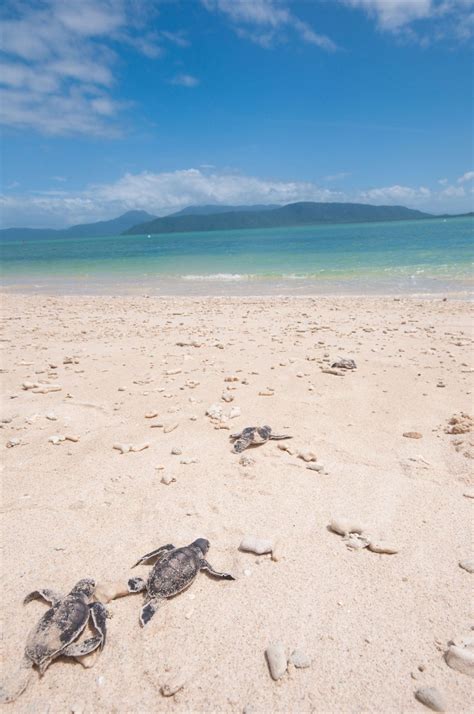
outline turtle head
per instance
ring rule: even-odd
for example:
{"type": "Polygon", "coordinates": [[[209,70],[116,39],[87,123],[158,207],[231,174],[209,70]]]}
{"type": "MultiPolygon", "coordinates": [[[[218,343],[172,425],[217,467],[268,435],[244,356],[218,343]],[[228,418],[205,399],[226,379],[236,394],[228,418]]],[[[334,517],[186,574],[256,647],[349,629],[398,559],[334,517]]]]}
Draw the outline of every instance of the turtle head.
{"type": "Polygon", "coordinates": [[[90,597],[94,593],[96,586],[95,580],[89,578],[85,578],[77,582],[73,589],[72,588],[71,594],[82,595],[86,597],[90,597]]]}
{"type": "Polygon", "coordinates": [[[192,543],[191,546],[197,548],[201,551],[203,556],[205,556],[210,546],[210,544],[208,540],[201,538],[199,538],[192,543]]]}

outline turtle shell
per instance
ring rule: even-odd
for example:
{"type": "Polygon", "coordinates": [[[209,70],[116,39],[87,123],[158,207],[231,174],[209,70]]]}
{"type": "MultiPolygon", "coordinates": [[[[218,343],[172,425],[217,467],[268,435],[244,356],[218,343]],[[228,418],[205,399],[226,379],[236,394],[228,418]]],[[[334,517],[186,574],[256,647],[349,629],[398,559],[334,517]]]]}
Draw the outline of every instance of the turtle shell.
{"type": "Polygon", "coordinates": [[[75,640],[83,631],[89,619],[90,610],[85,600],[77,595],[68,595],[61,601],[46,611],[37,624],[30,632],[27,641],[25,652],[26,656],[34,663],[39,666],[44,662],[59,655],[61,651],[75,640]]]}
{"type": "Polygon", "coordinates": [[[271,432],[271,428],[267,426],[261,427],[247,427],[242,430],[236,437],[249,442],[249,444],[260,444],[266,442],[270,438],[271,432]]]}
{"type": "Polygon", "coordinates": [[[169,552],[159,559],[153,568],[147,582],[147,590],[150,597],[170,598],[180,592],[190,585],[199,573],[202,562],[200,555],[191,546],[186,546],[169,552]]]}

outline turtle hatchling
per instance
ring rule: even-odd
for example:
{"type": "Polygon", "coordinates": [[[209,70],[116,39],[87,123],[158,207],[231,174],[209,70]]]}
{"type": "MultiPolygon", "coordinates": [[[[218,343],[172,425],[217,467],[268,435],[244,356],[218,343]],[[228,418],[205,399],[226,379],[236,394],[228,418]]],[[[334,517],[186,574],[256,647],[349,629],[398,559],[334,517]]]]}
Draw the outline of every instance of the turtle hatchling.
{"type": "Polygon", "coordinates": [[[230,435],[230,438],[234,440],[233,449],[234,453],[240,453],[251,446],[263,444],[269,440],[280,440],[292,438],[290,435],[281,435],[273,434],[270,426],[265,425],[261,427],[246,427],[241,432],[230,435]]]}
{"type": "Polygon", "coordinates": [[[133,567],[151,560],[157,559],[146,582],[140,578],[132,578],[128,580],[128,591],[132,593],[146,591],[145,601],[140,614],[140,622],[142,626],[147,624],[165,599],[170,598],[186,589],[194,580],[202,569],[218,579],[234,580],[233,575],[216,571],[204,558],[211,544],[206,539],[200,538],[187,546],[178,548],[171,544],[165,545],[141,557],[133,567]]]}
{"type": "Polygon", "coordinates": [[[335,368],[349,370],[355,370],[357,367],[355,360],[350,358],[340,358],[331,364],[331,368],[335,368]]]}
{"type": "Polygon", "coordinates": [[[27,687],[34,664],[38,667],[41,677],[54,659],[60,656],[81,657],[103,647],[106,639],[106,626],[107,610],[102,603],[91,601],[96,585],[93,579],[81,579],[65,597],[49,589],[42,589],[31,592],[24,600],[25,604],[38,596],[52,605],[44,614],[28,636],[20,672],[12,692],[1,690],[0,701],[5,702],[14,701],[27,687]],[[85,629],[91,617],[96,634],[80,642],[77,641],[85,629]]]}

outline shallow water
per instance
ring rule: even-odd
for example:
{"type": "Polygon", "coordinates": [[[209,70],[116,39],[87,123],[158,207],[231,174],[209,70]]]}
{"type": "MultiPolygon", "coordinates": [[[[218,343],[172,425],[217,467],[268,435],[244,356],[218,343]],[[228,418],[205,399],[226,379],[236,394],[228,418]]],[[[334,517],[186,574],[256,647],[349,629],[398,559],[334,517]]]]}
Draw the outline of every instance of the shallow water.
{"type": "Polygon", "coordinates": [[[462,292],[471,290],[473,274],[473,218],[460,219],[309,226],[292,228],[183,233],[152,236],[123,236],[88,238],[29,238],[25,240],[0,240],[0,265],[4,289],[52,292],[101,294],[124,293],[233,295],[248,294],[421,293],[462,292]]]}

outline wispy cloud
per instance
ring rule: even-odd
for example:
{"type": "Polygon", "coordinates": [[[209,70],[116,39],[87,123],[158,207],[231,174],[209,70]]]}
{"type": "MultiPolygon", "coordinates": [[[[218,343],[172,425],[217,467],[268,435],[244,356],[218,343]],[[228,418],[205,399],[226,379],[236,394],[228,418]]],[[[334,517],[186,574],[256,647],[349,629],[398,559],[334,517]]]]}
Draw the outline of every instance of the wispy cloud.
{"type": "Polygon", "coordinates": [[[457,182],[460,183],[465,183],[474,180],[474,171],[468,171],[458,178],[457,182]]]}
{"type": "Polygon", "coordinates": [[[217,12],[227,17],[239,36],[247,38],[264,47],[270,47],[282,40],[286,31],[293,31],[306,43],[315,45],[330,52],[338,48],[329,37],[318,33],[307,23],[296,16],[279,0],[201,0],[202,5],[211,12],[217,12]]]}
{"type": "Polygon", "coordinates": [[[402,204],[407,203],[414,205],[415,203],[418,205],[431,198],[432,194],[430,189],[422,186],[414,188],[396,184],[388,187],[373,188],[359,192],[360,198],[369,202],[394,204],[398,203],[402,204]]]}
{"type": "Polygon", "coordinates": [[[371,17],[375,19],[380,30],[400,34],[410,39],[416,40],[425,45],[443,39],[452,39],[464,41],[470,39],[474,32],[474,0],[338,0],[344,5],[363,10],[371,17]]]}
{"type": "Polygon", "coordinates": [[[35,129],[47,134],[65,134],[112,135],[118,131],[113,121],[125,104],[114,98],[113,91],[116,81],[115,73],[118,58],[114,46],[118,43],[127,44],[148,57],[158,56],[160,51],[155,34],[147,29],[147,21],[153,11],[153,2],[150,6],[143,0],[48,0],[40,3],[19,2],[8,0],[2,11],[2,22],[0,82],[0,120],[4,125],[35,129]]]}
{"type": "Polygon", "coordinates": [[[209,204],[243,204],[268,203],[283,204],[299,201],[345,201],[392,205],[399,204],[434,212],[458,212],[471,210],[472,193],[456,181],[441,188],[413,187],[398,184],[343,192],[319,186],[312,182],[276,180],[227,172],[191,168],[168,172],[159,173],[145,172],[134,174],[128,173],[112,183],[91,185],[80,191],[52,190],[21,195],[9,192],[0,197],[0,206],[4,225],[61,226],[110,218],[130,209],[143,209],[155,214],[162,215],[190,205],[209,204]]]}
{"type": "Polygon", "coordinates": [[[190,88],[196,87],[200,84],[200,80],[196,77],[192,75],[186,74],[179,74],[175,76],[170,80],[170,84],[178,85],[190,88]]]}
{"type": "Polygon", "coordinates": [[[324,177],[324,181],[328,182],[341,181],[350,176],[352,174],[349,172],[340,172],[335,174],[329,175],[324,177]]]}

